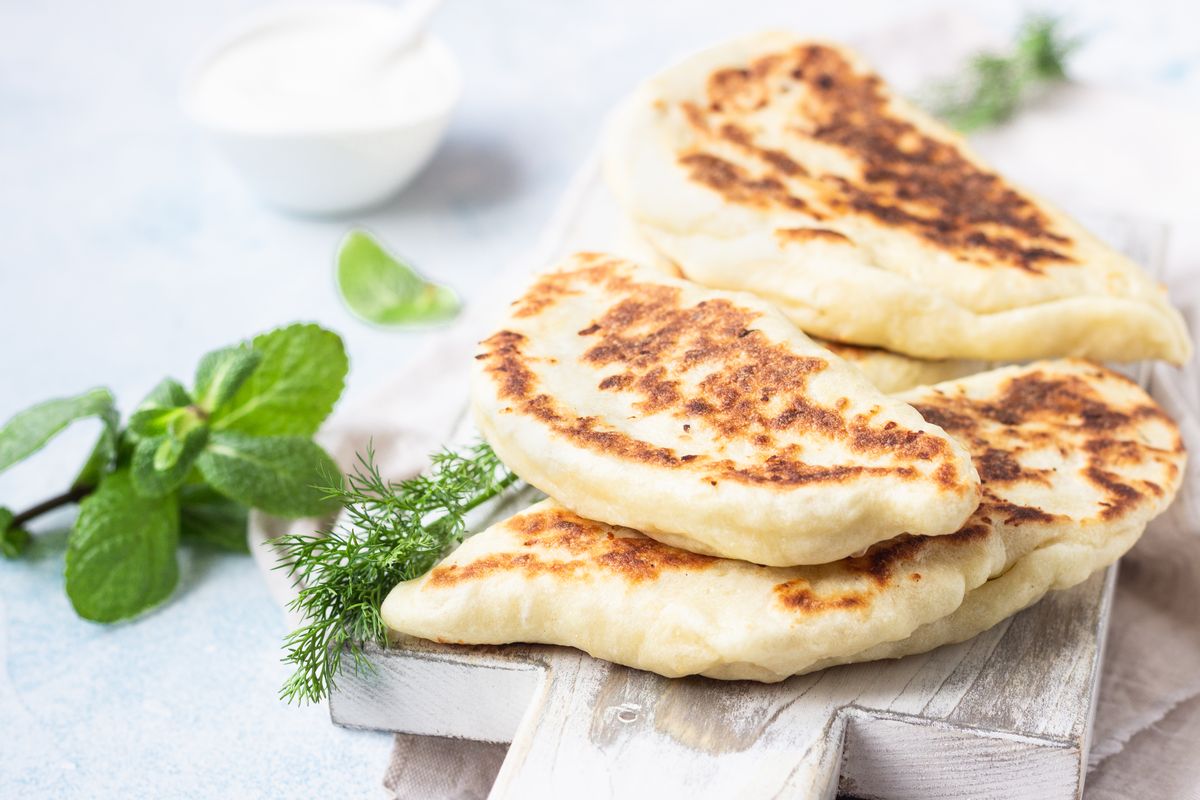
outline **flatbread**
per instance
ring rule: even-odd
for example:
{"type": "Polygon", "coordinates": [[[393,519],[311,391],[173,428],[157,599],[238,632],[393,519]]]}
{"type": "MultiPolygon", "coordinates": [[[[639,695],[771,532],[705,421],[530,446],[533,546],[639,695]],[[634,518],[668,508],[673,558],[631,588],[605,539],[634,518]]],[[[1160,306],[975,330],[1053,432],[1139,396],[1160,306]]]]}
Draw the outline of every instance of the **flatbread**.
{"type": "MultiPolygon", "coordinates": [[[[891,352],[881,348],[847,344],[819,338],[806,331],[820,345],[827,348],[858,369],[876,388],[887,394],[901,392],[918,386],[929,385],[984,371],[988,362],[970,359],[922,359],[891,352]]],[[[633,221],[625,218],[618,228],[614,252],[638,264],[672,277],[686,278],[681,269],[647,240],[633,221]]]]}
{"type": "Polygon", "coordinates": [[[906,405],[881,393],[852,368],[800,332],[767,303],[748,295],[720,292],[661,275],[608,255],[582,254],[540,278],[511,307],[498,332],[482,342],[472,387],[472,408],[478,428],[503,461],[525,480],[586,518],[634,528],[658,540],[698,552],[777,566],[833,561],[904,532],[941,536],[958,530],[979,502],[978,478],[965,449],[906,405]]]}
{"type": "Polygon", "coordinates": [[[652,242],[692,279],[709,286],[754,292],[774,302],[805,331],[831,340],[874,346],[923,358],[1014,360],[1073,355],[1106,360],[1158,358],[1182,364],[1192,348],[1181,316],[1167,304],[1164,291],[1129,260],[1097,239],[1061,211],[998,176],[953,132],[892,93],[856,55],[839,46],[803,40],[787,33],[769,33],[729,42],[687,58],[644,84],[615,117],[606,149],[605,174],[619,202],[652,242]]]}
{"type": "Polygon", "coordinates": [[[1084,362],[1057,361],[1004,369],[912,392],[906,397],[970,446],[984,483],[984,501],[958,534],[934,537],[905,536],[876,545],[864,555],[818,566],[775,568],[704,556],[667,546],[631,530],[586,520],[550,499],[471,538],[424,577],[398,585],[382,605],[383,619],[393,631],[443,642],[486,644],[533,642],[575,646],[595,656],[672,677],[699,673],[713,678],[773,681],[833,664],[919,652],[976,633],[1053,589],[1075,585],[1128,550],[1149,521],[1169,505],[1178,487],[1185,459],[1178,429],[1140,388],[1118,375],[1084,362]]]}

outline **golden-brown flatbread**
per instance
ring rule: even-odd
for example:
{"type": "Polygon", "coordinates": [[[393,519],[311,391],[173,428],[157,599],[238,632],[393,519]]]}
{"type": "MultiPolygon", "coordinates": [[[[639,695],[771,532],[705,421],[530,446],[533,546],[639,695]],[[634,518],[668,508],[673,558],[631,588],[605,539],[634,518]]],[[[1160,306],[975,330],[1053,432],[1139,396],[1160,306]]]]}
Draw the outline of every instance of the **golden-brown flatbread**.
{"type": "Polygon", "coordinates": [[[1053,590],[1072,586],[1117,558],[1135,542],[1148,521],[1171,504],[1186,461],[1177,427],[1143,391],[1125,378],[1085,362],[1054,361],[1004,369],[914,391],[904,397],[970,447],[984,484],[984,501],[957,534],[934,537],[902,537],[873,546],[865,555],[818,566],[775,568],[700,555],[665,545],[632,530],[590,521],[549,500],[473,536],[424,577],[398,585],[383,603],[383,619],[394,631],[440,641],[479,644],[535,642],[574,646],[605,659],[670,676],[701,674],[716,678],[772,681],[837,663],[903,655],[969,637],[1053,590]]]}
{"type": "Polygon", "coordinates": [[[966,450],[910,407],[877,391],[860,373],[801,333],[770,305],[749,295],[714,291],[603,255],[583,254],[542,276],[512,305],[499,330],[481,344],[471,393],[475,423],[503,461],[525,480],[586,518],[632,527],[662,541],[698,552],[775,565],[831,562],[903,532],[936,535],[957,531],[979,502],[978,480],[966,450]]]}
{"type": "Polygon", "coordinates": [[[618,200],[645,236],[691,279],[716,288],[752,291],[774,302],[806,332],[832,340],[881,347],[894,352],[930,359],[1016,360],[1057,356],[1080,356],[1105,360],[1158,358],[1182,364],[1192,347],[1181,317],[1166,301],[1164,291],[1124,256],[1099,241],[1061,211],[1001,177],[972,152],[961,137],[898,97],[857,56],[845,48],[778,32],[736,40],[701,52],[664,71],[640,88],[616,117],[606,150],[605,174],[618,200]]]}

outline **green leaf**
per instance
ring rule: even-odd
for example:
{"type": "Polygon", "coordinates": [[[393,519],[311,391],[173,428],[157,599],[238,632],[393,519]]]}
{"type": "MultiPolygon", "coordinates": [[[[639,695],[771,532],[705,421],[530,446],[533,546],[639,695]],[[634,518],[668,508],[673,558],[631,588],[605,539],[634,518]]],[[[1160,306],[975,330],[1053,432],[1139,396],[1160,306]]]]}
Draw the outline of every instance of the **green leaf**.
{"type": "Polygon", "coordinates": [[[1041,15],[1026,18],[1018,35],[1017,56],[1034,78],[1051,81],[1066,79],[1066,60],[1082,45],[1082,40],[1076,37],[1066,38],[1061,31],[1061,20],[1055,17],[1041,15]]]}
{"type": "Polygon", "coordinates": [[[74,608],[81,617],[100,622],[111,622],[134,616],[160,603],[170,595],[178,581],[177,547],[179,532],[179,510],[176,496],[172,494],[157,498],[143,497],[135,491],[129,470],[122,469],[105,476],[95,492],[83,500],[78,517],[69,539],[66,555],[66,589],[74,608]]]}
{"type": "Polygon", "coordinates": [[[285,517],[317,516],[337,508],[337,503],[324,497],[324,493],[315,487],[327,484],[340,471],[321,447],[305,437],[256,437],[226,432],[214,432],[207,447],[197,459],[197,466],[206,480],[219,492],[246,505],[285,517]]]}
{"type": "Polygon", "coordinates": [[[185,540],[203,543],[222,550],[240,553],[250,553],[247,538],[248,510],[245,506],[220,494],[207,485],[189,485],[183,487],[180,494],[181,510],[181,533],[185,540]]]}
{"type": "Polygon", "coordinates": [[[14,515],[9,508],[0,507],[0,554],[6,558],[13,559],[20,557],[30,542],[30,534],[24,528],[12,526],[14,515]]]}
{"type": "Polygon", "coordinates": [[[205,355],[198,366],[195,381],[195,402],[209,414],[229,401],[261,362],[262,356],[259,352],[244,345],[239,345],[211,352],[205,355]]]}
{"type": "Polygon", "coordinates": [[[46,401],[16,414],[0,429],[0,473],[39,450],[72,422],[94,416],[104,416],[114,411],[113,395],[105,388],[96,388],[76,396],[46,401]]]}
{"type": "Polygon", "coordinates": [[[191,396],[181,384],[173,379],[167,377],[155,386],[130,417],[128,428],[137,437],[153,437],[165,433],[176,418],[183,414],[192,401],[191,396]]]}
{"type": "Polygon", "coordinates": [[[134,450],[131,465],[134,485],[139,494],[148,497],[158,497],[171,492],[182,485],[199,454],[207,442],[209,434],[207,426],[201,426],[190,429],[181,436],[170,433],[139,440],[134,450]]]}
{"type": "Polygon", "coordinates": [[[1081,39],[1064,37],[1059,19],[1045,16],[1035,16],[1025,19],[1012,49],[1004,53],[980,53],[971,58],[953,79],[935,84],[927,94],[926,104],[939,116],[963,132],[970,132],[1003,122],[1013,116],[1023,103],[1037,87],[1063,81],[1067,79],[1066,62],[1081,44],[1081,39]]]}
{"type": "Polygon", "coordinates": [[[72,484],[72,488],[89,487],[97,485],[105,474],[112,469],[117,459],[118,454],[120,433],[119,428],[119,414],[114,406],[99,415],[102,425],[102,430],[87,460],[72,484]]]}
{"type": "Polygon", "coordinates": [[[330,412],[341,394],[349,364],[341,339],[335,334],[314,324],[297,324],[259,335],[252,342],[252,348],[262,354],[262,361],[228,403],[212,414],[213,429],[267,436],[312,436],[330,412]]]}
{"type": "Polygon", "coordinates": [[[432,323],[451,319],[458,314],[462,303],[451,288],[428,281],[416,272],[413,267],[387,252],[370,234],[360,230],[350,232],[341,243],[337,258],[337,283],[343,299],[352,312],[365,321],[387,326],[432,323]]]}

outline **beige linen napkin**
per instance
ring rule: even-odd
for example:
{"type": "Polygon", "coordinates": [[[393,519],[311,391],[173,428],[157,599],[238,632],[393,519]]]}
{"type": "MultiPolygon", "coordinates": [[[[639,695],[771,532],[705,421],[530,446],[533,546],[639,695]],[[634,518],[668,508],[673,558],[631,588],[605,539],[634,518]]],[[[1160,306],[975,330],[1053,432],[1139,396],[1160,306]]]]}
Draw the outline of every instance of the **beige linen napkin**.
{"type": "MultiPolygon", "coordinates": [[[[1141,797],[1200,798],[1200,479],[1194,468],[1187,473],[1179,498],[1122,562],[1106,656],[1085,796],[1097,800],[1141,797]]],[[[1192,196],[1200,174],[1193,143],[1200,139],[1200,121],[1116,92],[1078,86],[1059,89],[1007,127],[978,137],[977,144],[1005,172],[1061,202],[1086,198],[1086,205],[1174,220],[1175,241],[1168,253],[1167,280],[1174,302],[1183,308],[1193,334],[1200,328],[1200,239],[1181,223],[1200,213],[1192,196]]],[[[458,423],[466,390],[466,370],[482,320],[474,313],[432,341],[424,355],[367,404],[341,411],[322,438],[344,465],[372,439],[385,474],[399,480],[424,467],[426,455],[447,440],[458,423]]],[[[468,800],[487,796],[507,746],[398,734],[383,785],[396,798],[468,800]]],[[[942,69],[990,37],[959,16],[914,21],[859,43],[871,59],[903,87],[916,86],[928,71],[928,53],[940,53],[935,69],[942,69]]],[[[1200,370],[1194,362],[1183,370],[1158,365],[1153,373],[1152,392],[1181,426],[1192,458],[1200,457],[1200,370]]],[[[283,604],[293,591],[281,574],[270,570],[275,559],[263,539],[277,532],[270,521],[257,517],[252,528],[256,554],[272,592],[283,604]]],[[[517,267],[526,270],[545,261],[554,247],[561,221],[546,234],[542,247],[517,267]]],[[[504,296],[515,291],[512,271],[497,290],[504,296]]],[[[576,185],[563,205],[570,209],[581,190],[576,185]]]]}

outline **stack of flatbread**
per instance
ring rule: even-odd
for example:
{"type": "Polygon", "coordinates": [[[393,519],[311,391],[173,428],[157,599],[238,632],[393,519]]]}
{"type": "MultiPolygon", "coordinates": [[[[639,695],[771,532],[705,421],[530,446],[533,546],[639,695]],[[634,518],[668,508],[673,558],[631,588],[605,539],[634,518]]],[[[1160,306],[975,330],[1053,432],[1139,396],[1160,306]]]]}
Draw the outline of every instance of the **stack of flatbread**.
{"type": "Polygon", "coordinates": [[[537,642],[576,646],[598,657],[667,675],[772,681],[835,664],[908,655],[974,636],[1054,590],[1073,586],[1120,557],[1173,499],[1186,461],[1176,425],[1135,383],[1089,360],[1187,359],[1189,343],[1181,318],[1139,268],[1085,232],[1073,220],[991,172],[954,134],[890,94],[883,82],[844,49],[772,33],[705,51],[659,75],[636,92],[614,124],[605,172],[646,249],[640,264],[607,254],[580,254],[533,280],[477,354],[471,404],[477,426],[505,464],[549,498],[470,538],[427,575],[396,587],[383,604],[384,621],[397,632],[453,643],[537,642]],[[983,371],[984,361],[1048,359],[983,371]]]}

